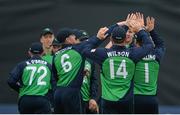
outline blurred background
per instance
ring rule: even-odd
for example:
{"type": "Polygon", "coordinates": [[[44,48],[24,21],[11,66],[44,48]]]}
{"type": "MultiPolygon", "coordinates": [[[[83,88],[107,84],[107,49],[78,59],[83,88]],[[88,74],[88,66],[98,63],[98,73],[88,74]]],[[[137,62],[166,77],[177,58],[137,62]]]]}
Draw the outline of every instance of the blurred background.
{"type": "Polygon", "coordinates": [[[0,0],[0,48],[1,52],[0,57],[0,72],[1,76],[0,81],[0,113],[17,113],[17,100],[18,96],[17,93],[9,88],[6,82],[9,73],[16,64],[21,61],[27,59],[27,51],[29,46],[32,42],[39,41],[40,35],[43,28],[48,27],[52,28],[55,33],[61,28],[66,27],[82,29],[86,30],[90,35],[94,35],[100,27],[112,25],[121,20],[125,20],[128,13],[134,12],[138,11],[144,14],[145,17],[149,16],[153,16],[156,20],[157,28],[156,28],[159,34],[165,40],[166,48],[166,53],[164,58],[160,67],[159,80],[158,95],[160,106],[160,113],[180,113],[180,70],[178,66],[180,65],[180,49],[179,45],[180,41],[180,0],[17,0],[0,0]]]}

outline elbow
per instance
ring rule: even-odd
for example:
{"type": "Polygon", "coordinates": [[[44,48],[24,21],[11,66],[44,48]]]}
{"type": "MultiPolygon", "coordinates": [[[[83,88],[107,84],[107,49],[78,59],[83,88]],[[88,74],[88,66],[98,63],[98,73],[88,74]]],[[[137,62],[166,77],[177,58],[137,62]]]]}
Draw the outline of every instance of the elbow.
{"type": "Polygon", "coordinates": [[[152,50],[154,47],[152,43],[150,46],[150,50],[152,50]]]}
{"type": "Polygon", "coordinates": [[[9,78],[7,81],[7,83],[10,87],[12,83],[12,82],[9,78]]]}
{"type": "Polygon", "coordinates": [[[153,50],[154,47],[152,43],[148,45],[148,48],[150,51],[153,50]]]}
{"type": "Polygon", "coordinates": [[[12,79],[8,79],[7,82],[7,84],[11,87],[12,87],[16,84],[12,79]]]}

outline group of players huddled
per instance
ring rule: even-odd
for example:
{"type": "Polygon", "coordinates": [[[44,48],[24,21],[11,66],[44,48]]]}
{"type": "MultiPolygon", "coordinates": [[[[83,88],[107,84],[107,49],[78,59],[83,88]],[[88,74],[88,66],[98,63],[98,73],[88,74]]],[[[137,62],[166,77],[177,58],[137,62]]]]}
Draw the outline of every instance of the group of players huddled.
{"type": "Polygon", "coordinates": [[[63,114],[67,113],[82,114],[96,113],[109,114],[130,114],[132,113],[137,114],[141,113],[148,114],[158,114],[157,86],[159,67],[165,52],[164,42],[158,35],[155,28],[155,19],[152,17],[146,17],[145,21],[142,13],[137,12],[135,13],[128,14],[126,20],[118,22],[108,27],[104,27],[99,29],[96,35],[90,37],[86,31],[77,29],[65,28],[60,29],[56,35],[53,32],[49,27],[42,30],[40,41],[32,43],[28,51],[30,58],[17,64],[12,71],[11,71],[7,82],[10,87],[19,93],[18,106],[19,113],[27,114],[28,113],[48,113],[63,114]],[[104,47],[98,47],[105,39],[109,39],[109,43],[104,47]],[[100,75],[95,74],[95,63],[100,66],[100,75]],[[99,97],[98,95],[98,87],[102,89],[99,97]],[[101,86],[97,80],[99,75],[101,84],[101,86]]]}

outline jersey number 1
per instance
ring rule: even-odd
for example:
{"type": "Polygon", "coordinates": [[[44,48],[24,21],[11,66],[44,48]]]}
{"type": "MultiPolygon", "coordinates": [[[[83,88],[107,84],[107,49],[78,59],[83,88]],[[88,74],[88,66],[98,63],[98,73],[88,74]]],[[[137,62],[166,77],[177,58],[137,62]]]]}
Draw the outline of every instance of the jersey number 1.
{"type": "Polygon", "coordinates": [[[148,63],[145,63],[145,83],[149,83],[149,68],[148,63]]]}

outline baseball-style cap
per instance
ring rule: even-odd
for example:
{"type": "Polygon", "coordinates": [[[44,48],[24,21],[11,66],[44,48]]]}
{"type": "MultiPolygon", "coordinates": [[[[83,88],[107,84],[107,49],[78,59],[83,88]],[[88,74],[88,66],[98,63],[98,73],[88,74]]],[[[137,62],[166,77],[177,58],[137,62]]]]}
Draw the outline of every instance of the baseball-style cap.
{"type": "Polygon", "coordinates": [[[41,43],[39,42],[36,42],[32,43],[29,49],[29,51],[35,54],[41,54],[43,52],[43,48],[41,43]]]}
{"type": "Polygon", "coordinates": [[[42,31],[41,36],[43,36],[47,34],[53,34],[53,30],[49,28],[44,28],[42,31]]]}
{"type": "Polygon", "coordinates": [[[59,46],[60,45],[59,41],[55,38],[52,43],[51,46],[59,46]]]}
{"type": "Polygon", "coordinates": [[[87,32],[85,30],[73,29],[74,34],[76,37],[76,39],[80,39],[78,40],[83,41],[89,38],[89,36],[87,32]]]}
{"type": "Polygon", "coordinates": [[[125,39],[126,35],[126,32],[124,28],[120,26],[116,27],[115,27],[112,32],[111,35],[112,38],[117,40],[121,40],[125,39]]]}
{"type": "Polygon", "coordinates": [[[60,29],[56,37],[59,42],[60,43],[61,43],[65,42],[66,38],[70,36],[70,35],[74,35],[73,30],[69,28],[63,28],[61,29],[60,29]]]}

